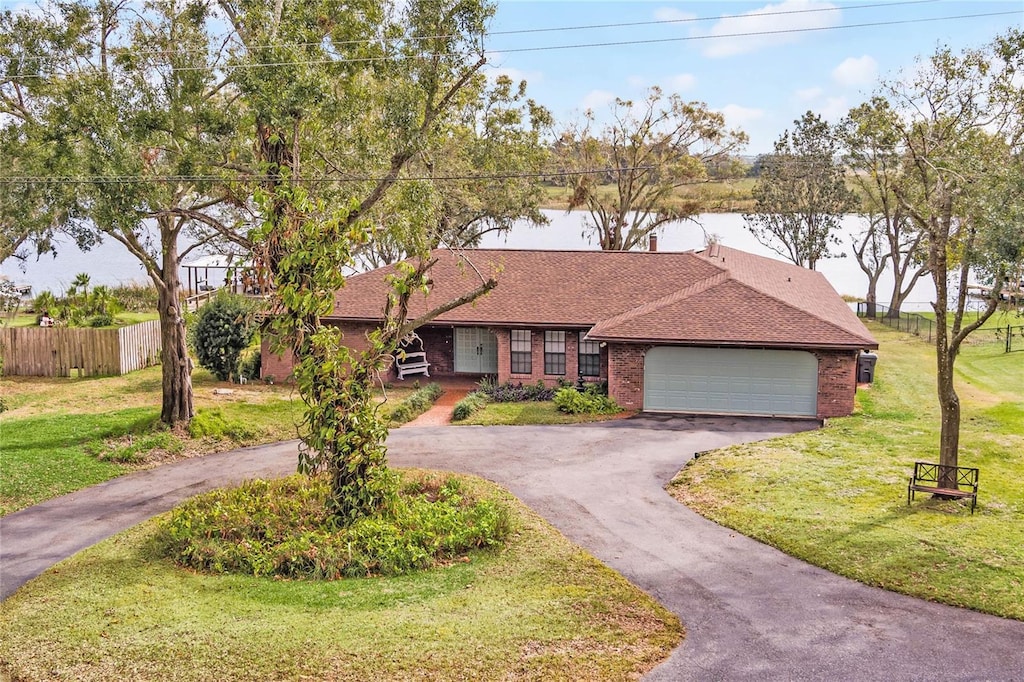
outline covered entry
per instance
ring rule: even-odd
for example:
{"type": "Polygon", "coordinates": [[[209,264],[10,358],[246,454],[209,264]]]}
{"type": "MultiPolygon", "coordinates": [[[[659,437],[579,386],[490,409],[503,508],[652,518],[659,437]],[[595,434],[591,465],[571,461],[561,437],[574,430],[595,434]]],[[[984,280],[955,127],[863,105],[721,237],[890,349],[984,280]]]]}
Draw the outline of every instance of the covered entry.
{"type": "Polygon", "coordinates": [[[454,370],[458,373],[485,374],[497,374],[498,369],[497,354],[497,340],[494,334],[484,328],[466,328],[456,327],[454,337],[455,344],[454,359],[454,370]]]}
{"type": "Polygon", "coordinates": [[[814,355],[805,351],[684,347],[654,347],[646,353],[644,364],[644,409],[650,411],[759,415],[816,416],[817,410],[818,362],[814,355]]]}

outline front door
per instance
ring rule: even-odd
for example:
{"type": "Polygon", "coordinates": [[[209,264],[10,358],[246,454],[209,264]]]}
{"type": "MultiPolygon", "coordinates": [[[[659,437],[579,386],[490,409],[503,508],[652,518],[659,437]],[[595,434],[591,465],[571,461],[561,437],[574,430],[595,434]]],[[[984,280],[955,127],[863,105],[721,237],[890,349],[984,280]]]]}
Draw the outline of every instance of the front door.
{"type": "Polygon", "coordinates": [[[455,372],[460,373],[483,374],[497,374],[497,338],[485,328],[455,328],[455,372]]]}

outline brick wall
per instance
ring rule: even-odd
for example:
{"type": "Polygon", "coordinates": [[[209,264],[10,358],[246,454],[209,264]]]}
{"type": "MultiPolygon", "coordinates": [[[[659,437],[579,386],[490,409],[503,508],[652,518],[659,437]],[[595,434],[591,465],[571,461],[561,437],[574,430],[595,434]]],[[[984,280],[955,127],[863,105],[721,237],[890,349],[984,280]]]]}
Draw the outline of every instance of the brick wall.
{"type": "MultiPolygon", "coordinates": [[[[539,380],[550,386],[556,385],[559,380],[574,382],[577,380],[579,371],[579,359],[578,352],[580,335],[586,331],[565,331],[565,374],[544,374],[544,329],[531,329],[531,373],[511,373],[511,329],[491,329],[498,339],[498,383],[509,381],[516,383],[535,383],[539,380]]],[[[607,379],[607,349],[601,348],[601,379],[607,379]]]]}
{"type": "MultiPolygon", "coordinates": [[[[453,374],[453,335],[451,327],[424,327],[417,331],[423,342],[430,368],[431,374],[448,375],[453,374]]],[[[296,361],[291,353],[281,356],[270,351],[268,341],[264,339],[261,346],[261,377],[273,376],[278,383],[288,381],[296,361]]],[[[364,351],[368,348],[367,334],[376,328],[376,324],[366,323],[345,322],[337,325],[343,330],[345,346],[356,351],[364,351]]],[[[386,375],[387,380],[397,379],[397,373],[391,368],[386,375]]]]}
{"type": "Polygon", "coordinates": [[[819,362],[818,373],[819,377],[818,381],[817,418],[822,419],[849,415],[853,412],[856,387],[856,377],[857,351],[813,351],[819,362]]]}
{"type": "Polygon", "coordinates": [[[644,386],[644,357],[651,344],[642,345],[609,343],[607,347],[608,357],[607,363],[609,395],[624,409],[639,410],[643,408],[644,386]]]}
{"type": "MultiPolygon", "coordinates": [[[[850,415],[854,409],[857,351],[813,351],[813,355],[818,359],[818,379],[817,418],[822,419],[850,415]]],[[[642,409],[644,393],[644,355],[653,345],[609,344],[609,394],[625,409],[642,409]]]]}

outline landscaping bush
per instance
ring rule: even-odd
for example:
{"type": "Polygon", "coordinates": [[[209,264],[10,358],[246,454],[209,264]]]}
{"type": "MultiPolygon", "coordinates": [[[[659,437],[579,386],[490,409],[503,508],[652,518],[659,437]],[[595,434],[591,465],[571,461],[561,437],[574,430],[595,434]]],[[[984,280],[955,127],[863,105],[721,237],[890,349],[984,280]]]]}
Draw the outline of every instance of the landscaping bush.
{"type": "Polygon", "coordinates": [[[431,383],[414,391],[414,392],[392,410],[390,414],[390,419],[393,424],[401,424],[410,421],[430,408],[433,404],[442,394],[443,390],[439,384],[431,383]]]}
{"type": "Polygon", "coordinates": [[[487,404],[488,398],[486,394],[480,391],[473,391],[454,405],[452,421],[463,421],[482,408],[487,404]]]}
{"type": "Polygon", "coordinates": [[[216,490],[190,499],[173,510],[160,527],[156,537],[158,551],[188,569],[216,573],[238,573],[294,579],[335,579],[347,576],[394,575],[431,567],[454,559],[472,550],[501,545],[512,530],[509,510],[499,501],[476,498],[465,490],[458,479],[427,474],[409,474],[404,484],[394,475],[388,484],[392,489],[387,508],[378,515],[362,519],[342,529],[326,511],[330,490],[329,477],[294,476],[274,481],[250,481],[237,488],[216,490]]]}
{"type": "Polygon", "coordinates": [[[240,353],[250,345],[256,330],[252,317],[253,306],[244,297],[221,291],[202,307],[196,315],[195,328],[192,338],[193,348],[200,366],[210,371],[218,380],[225,381],[237,373],[240,353]]]}
{"type": "Polygon", "coordinates": [[[514,384],[509,380],[499,385],[487,380],[481,382],[479,391],[483,393],[492,401],[501,403],[510,402],[543,401],[552,400],[558,388],[547,387],[541,379],[534,384],[525,385],[521,382],[514,384]]]}
{"type": "Polygon", "coordinates": [[[560,411],[570,414],[613,414],[622,410],[613,399],[600,393],[600,387],[596,385],[590,385],[582,391],[568,387],[559,389],[554,396],[554,403],[560,411]]]}

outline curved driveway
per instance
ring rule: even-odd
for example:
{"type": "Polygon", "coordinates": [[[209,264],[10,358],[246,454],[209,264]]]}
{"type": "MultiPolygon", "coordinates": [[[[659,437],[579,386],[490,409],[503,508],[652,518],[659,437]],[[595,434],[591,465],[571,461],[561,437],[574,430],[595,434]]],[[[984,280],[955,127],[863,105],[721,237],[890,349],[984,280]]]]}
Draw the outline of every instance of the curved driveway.
{"type": "MultiPolygon", "coordinates": [[[[678,614],[688,630],[684,644],[648,677],[653,680],[819,679],[890,680],[929,679],[1024,679],[1024,624],[900,596],[837,577],[707,521],[673,500],[662,487],[695,452],[809,428],[814,424],[780,420],[644,417],[622,421],[571,427],[471,427],[405,428],[392,432],[388,440],[391,463],[472,472],[502,484],[574,540],[678,614]]],[[[58,560],[163,510],[197,492],[248,478],[291,473],[296,463],[294,442],[209,456],[127,476],[0,518],[0,593],[5,597],[58,560]]]]}

